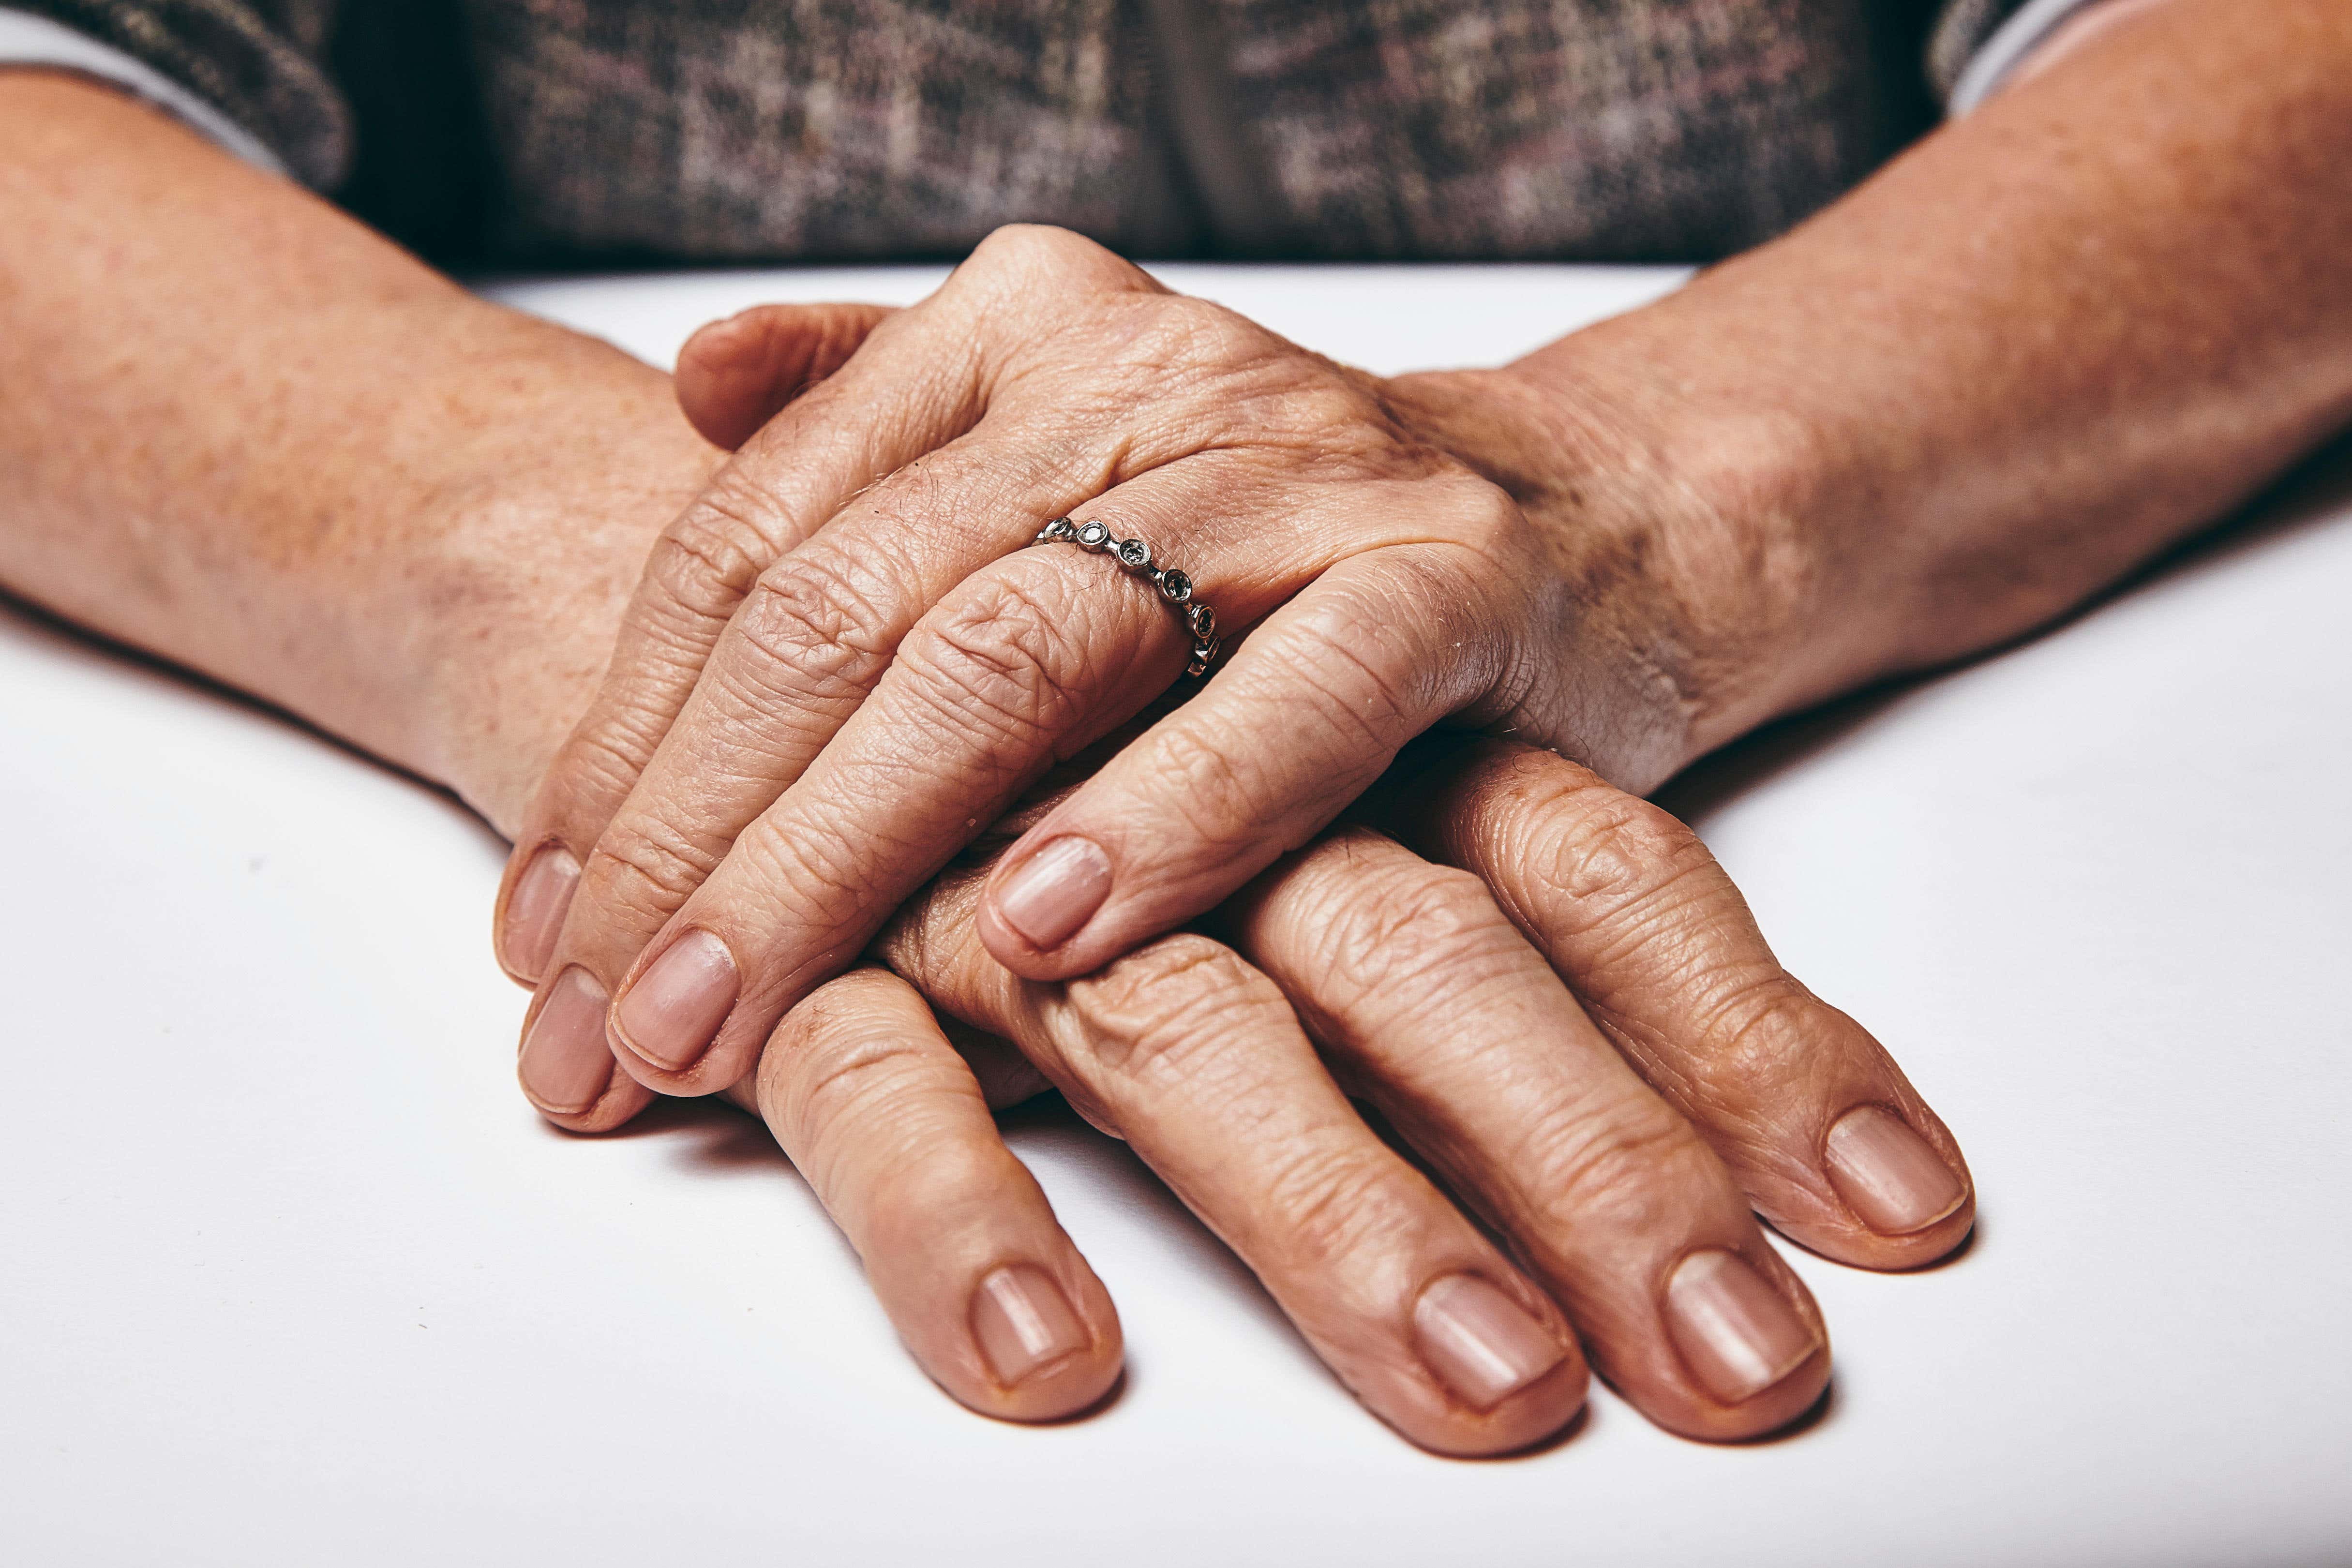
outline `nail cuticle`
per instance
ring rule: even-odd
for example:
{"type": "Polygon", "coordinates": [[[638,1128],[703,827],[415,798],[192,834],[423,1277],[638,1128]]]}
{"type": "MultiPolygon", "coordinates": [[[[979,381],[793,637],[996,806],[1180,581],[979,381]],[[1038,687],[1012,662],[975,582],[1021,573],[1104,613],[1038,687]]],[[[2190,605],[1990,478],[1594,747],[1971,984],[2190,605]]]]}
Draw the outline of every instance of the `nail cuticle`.
{"type": "Polygon", "coordinates": [[[608,1022],[613,1042],[656,1071],[676,1073],[689,1071],[706,1056],[730,1016],[740,991],[740,973],[726,943],[709,931],[695,927],[680,935],[645,967],[613,1003],[608,1022]],[[671,1051],[655,1050],[648,1037],[666,1037],[671,1051]]]}
{"type": "Polygon", "coordinates": [[[1968,1197],[1965,1183],[1899,1113],[1882,1105],[1866,1103],[1848,1109],[1824,1134],[1821,1166],[1846,1207],[1870,1230],[1887,1237],[1910,1236],[1939,1224],[1962,1207],[1968,1197]]]}
{"type": "Polygon", "coordinates": [[[519,1053],[518,1075],[527,1098],[550,1115],[575,1116],[595,1106],[609,1088],[614,1065],[604,1029],[605,1000],[601,985],[584,969],[575,966],[566,968],[553,982],[530,1025],[519,1053]]]}
{"type": "Polygon", "coordinates": [[[536,849],[513,885],[501,915],[497,946],[499,964],[510,977],[528,984],[536,984],[543,977],[582,873],[579,860],[559,841],[550,839],[536,849]]]}
{"type": "Polygon", "coordinates": [[[1087,925],[1107,899],[1113,877],[1108,855],[1095,841],[1074,834],[1052,838],[1001,877],[990,898],[999,920],[1032,946],[1043,952],[1061,946],[1087,925]]]}
{"type": "Polygon", "coordinates": [[[1703,1248],[1685,1256],[1668,1277],[1662,1308],[1668,1334],[1695,1381],[1720,1404],[1741,1405],[1788,1380],[1827,1347],[1818,1331],[1757,1269],[1733,1250],[1703,1248]]]}
{"type": "Polygon", "coordinates": [[[1001,1265],[982,1277],[971,1298],[970,1328],[983,1360],[999,1385],[1011,1390],[1054,1372],[1085,1353],[1093,1342],[1089,1332],[1049,1274],[1033,1264],[1001,1265]]]}
{"type": "Polygon", "coordinates": [[[1415,1300],[1411,1315],[1412,1341],[1425,1368],[1462,1404],[1483,1415],[1543,1379],[1568,1359],[1569,1350],[1540,1321],[1494,1282],[1474,1273],[1444,1275],[1424,1288],[1415,1300]]]}

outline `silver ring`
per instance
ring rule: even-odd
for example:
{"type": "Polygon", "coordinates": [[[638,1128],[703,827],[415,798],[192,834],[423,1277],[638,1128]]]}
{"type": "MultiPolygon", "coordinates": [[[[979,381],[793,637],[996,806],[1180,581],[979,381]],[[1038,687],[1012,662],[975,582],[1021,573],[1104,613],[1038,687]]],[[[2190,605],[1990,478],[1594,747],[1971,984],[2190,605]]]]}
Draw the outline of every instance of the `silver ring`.
{"type": "Polygon", "coordinates": [[[1093,553],[1112,555],[1129,573],[1150,580],[1161,597],[1178,612],[1192,640],[1192,656],[1184,673],[1194,679],[1202,676],[1222,650],[1213,608],[1193,600],[1193,584],[1188,574],[1177,569],[1155,567],[1150,546],[1139,538],[1118,538],[1099,520],[1078,525],[1064,516],[1045,524],[1031,543],[1071,542],[1093,553]]]}

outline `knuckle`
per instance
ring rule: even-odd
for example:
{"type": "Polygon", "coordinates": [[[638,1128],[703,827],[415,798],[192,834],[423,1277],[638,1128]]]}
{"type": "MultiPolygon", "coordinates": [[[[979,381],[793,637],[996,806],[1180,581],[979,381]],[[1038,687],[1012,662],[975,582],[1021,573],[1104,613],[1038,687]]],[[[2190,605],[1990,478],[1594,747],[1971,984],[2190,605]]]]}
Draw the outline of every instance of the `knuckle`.
{"type": "Polygon", "coordinates": [[[784,821],[764,817],[731,845],[723,878],[711,888],[720,909],[769,936],[762,946],[772,962],[781,963],[784,952],[801,956],[800,965],[781,979],[793,987],[812,970],[836,970],[863,946],[866,927],[879,923],[873,904],[877,892],[869,856],[876,846],[897,849],[902,841],[841,810],[813,810],[784,821]]]}
{"type": "Polygon", "coordinates": [[[1159,793],[1177,817],[1190,838],[1209,852],[1237,848],[1255,843],[1276,819],[1278,803],[1264,768],[1190,724],[1172,724],[1154,738],[1154,772],[1164,785],[1159,793]]]}
{"type": "Polygon", "coordinates": [[[1531,537],[1518,503],[1498,486],[1469,470],[1458,467],[1431,476],[1423,483],[1435,491],[1433,497],[1448,519],[1447,536],[1486,559],[1516,570],[1524,558],[1531,537]]]}
{"type": "Polygon", "coordinates": [[[1135,268],[1101,246],[1070,230],[1055,225],[1016,223],[1002,225],[983,237],[970,255],[976,276],[1005,276],[1017,285],[1032,284],[1049,278],[1067,278],[1073,276],[1111,277],[1135,274],[1135,268]]]}
{"type": "Polygon", "coordinates": [[[1334,729],[1378,751],[1384,766],[1390,753],[1411,736],[1416,717],[1427,705],[1415,682],[1412,661],[1392,656],[1395,622],[1380,617],[1377,603],[1344,590],[1321,625],[1309,624],[1321,637],[1301,664],[1301,674],[1320,699],[1320,708],[1334,729]]]}
{"type": "MultiPolygon", "coordinates": [[[[991,1187],[998,1172],[976,1140],[948,1134],[937,1096],[960,1093],[937,1073],[924,1049],[897,1032],[876,1028],[871,1021],[832,1019],[812,1024],[787,1051],[772,1051],[761,1063],[761,1113],[786,1131],[827,1209],[844,1218],[886,1223],[893,1213],[936,1228],[950,1209],[991,1187]]],[[[974,1125],[982,1114],[976,1084],[969,1090],[974,1125]]]]}
{"type": "Polygon", "coordinates": [[[1071,630],[1067,610],[1012,576],[988,577],[924,620],[903,651],[901,661],[929,706],[992,745],[1025,741],[1041,731],[1057,732],[1070,725],[1079,712],[1089,673],[1086,646],[1071,630]]]}
{"type": "Polygon", "coordinates": [[[1701,1080],[1702,1090],[1779,1082],[1799,1075],[1828,1010],[1804,986],[1775,965],[1757,964],[1727,967],[1710,978],[1715,994],[1700,1004],[1695,1037],[1699,1049],[1686,1070],[1701,1080]]]}
{"type": "Polygon", "coordinates": [[[840,1135],[888,1137],[890,1128],[903,1120],[891,1114],[920,1083],[924,1072],[920,1051],[900,1032],[843,1018],[837,1010],[811,1023],[795,1049],[781,1053],[780,1095],[803,1134],[815,1141],[840,1135]]]}
{"type": "Polygon", "coordinates": [[[581,909],[604,912],[604,925],[610,926],[617,915],[654,924],[667,919],[709,876],[718,858],[656,819],[649,818],[608,829],[592,852],[583,874],[581,909]]]}
{"type": "Polygon", "coordinates": [[[648,559],[646,577],[667,600],[699,617],[725,620],[763,569],[779,555],[785,531],[774,517],[772,503],[732,464],[719,468],[702,495],[664,529],[648,559]]]}
{"type": "Polygon", "coordinates": [[[1709,1151],[1690,1126],[1661,1101],[1632,1098],[1605,1114],[1567,1106],[1543,1120],[1529,1135],[1513,1167],[1525,1172],[1533,1200],[1554,1230],[1573,1235],[1601,1224],[1620,1231],[1644,1229],[1673,1223],[1676,1209],[1686,1208],[1694,1193],[1712,1194],[1718,1186],[1709,1151]]]}
{"type": "Polygon", "coordinates": [[[802,695],[854,695],[861,694],[887,656],[887,614],[877,601],[880,595],[821,551],[803,550],[788,556],[760,574],[735,622],[736,631],[754,656],[761,686],[802,695]]]}
{"type": "Polygon", "coordinates": [[[1345,1279],[1351,1260],[1398,1251],[1415,1228],[1412,1206],[1395,1182],[1396,1169],[1382,1155],[1364,1147],[1342,1146],[1313,1149],[1295,1154],[1275,1175],[1266,1186],[1267,1205],[1282,1228],[1284,1249],[1292,1264],[1314,1278],[1326,1281],[1345,1279]]]}
{"type": "Polygon", "coordinates": [[[1694,832],[1664,810],[1588,777],[1564,785],[1549,802],[1527,860],[1543,884],[1567,904],[1577,924],[1589,930],[1641,901],[1657,899],[1681,880],[1713,867],[1714,861],[1694,832]]]}
{"type": "Polygon", "coordinates": [[[1353,1008],[1381,1009],[1385,1004],[1407,1002],[1415,1013],[1451,1002],[1509,969],[1523,943],[1480,879],[1471,873],[1397,856],[1379,870],[1334,879],[1322,917],[1314,921],[1313,967],[1331,984],[1318,983],[1318,993],[1353,1008]]]}
{"type": "Polygon", "coordinates": [[[1192,934],[1179,934],[1138,949],[1095,975],[1070,982],[1064,990],[1056,1021],[1061,1051],[1078,1076],[1097,1087],[1115,1084],[1136,1088],[1196,1076],[1208,1056],[1225,1050],[1245,1020],[1288,1015],[1287,1005],[1272,983],[1223,945],[1192,934]]]}

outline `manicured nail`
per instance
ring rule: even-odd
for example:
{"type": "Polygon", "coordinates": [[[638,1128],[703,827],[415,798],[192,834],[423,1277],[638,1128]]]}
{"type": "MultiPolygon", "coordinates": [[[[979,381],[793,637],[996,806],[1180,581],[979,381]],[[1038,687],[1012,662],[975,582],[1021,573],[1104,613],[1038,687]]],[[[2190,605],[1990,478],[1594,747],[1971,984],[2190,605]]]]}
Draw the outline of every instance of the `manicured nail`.
{"type": "Polygon", "coordinates": [[[604,1092],[614,1066],[605,1034],[606,993],[592,975],[575,965],[558,977],[524,1043],[519,1066],[520,1081],[532,1100],[542,1109],[558,1113],[575,1113],[593,1106],[604,1092]]]}
{"type": "Polygon", "coordinates": [[[1070,835],[1051,841],[1012,873],[995,891],[994,904],[998,916],[1037,949],[1056,947],[1087,923],[1106,898],[1111,883],[1111,867],[1105,851],[1089,840],[1070,835]]]}
{"type": "Polygon", "coordinates": [[[646,1059],[673,1071],[683,1071],[700,1059],[735,1003],[740,988],[740,974],[726,945],[708,931],[691,930],[669,946],[624,994],[616,1010],[615,1023],[626,1044],[646,1059]]]}
{"type": "Polygon", "coordinates": [[[1713,1249],[1693,1253],[1678,1265],[1667,1285],[1665,1319],[1672,1337],[1692,1374],[1721,1404],[1737,1405],[1780,1381],[1822,1347],[1813,1330],[1773,1287],[1746,1261],[1731,1252],[1713,1249]]]}
{"type": "Polygon", "coordinates": [[[1958,1176],[1904,1119],[1879,1106],[1864,1104],[1850,1111],[1832,1127],[1825,1141],[1825,1167],[1832,1183],[1848,1206],[1875,1232],[1896,1237],[1919,1230],[1950,1215],[1962,1202],[1966,1192],[1958,1176]]]}
{"type": "Polygon", "coordinates": [[[563,845],[551,843],[537,851],[516,883],[509,901],[500,938],[501,961],[510,973],[534,980],[541,977],[553,954],[554,946],[582,872],[581,863],[563,845]]]}
{"type": "Polygon", "coordinates": [[[1054,1281],[1041,1270],[1026,1264],[1000,1268],[982,1280],[972,1301],[971,1318],[973,1333],[1000,1385],[1015,1385],[1045,1365],[1087,1347],[1091,1337],[1054,1281]]]}
{"type": "Polygon", "coordinates": [[[1483,1413],[1550,1372],[1567,1357],[1565,1346],[1496,1285],[1475,1275],[1457,1274],[1441,1278],[1424,1290],[1412,1310],[1412,1329],[1417,1350],[1425,1364],[1466,1406],[1483,1413]]]}

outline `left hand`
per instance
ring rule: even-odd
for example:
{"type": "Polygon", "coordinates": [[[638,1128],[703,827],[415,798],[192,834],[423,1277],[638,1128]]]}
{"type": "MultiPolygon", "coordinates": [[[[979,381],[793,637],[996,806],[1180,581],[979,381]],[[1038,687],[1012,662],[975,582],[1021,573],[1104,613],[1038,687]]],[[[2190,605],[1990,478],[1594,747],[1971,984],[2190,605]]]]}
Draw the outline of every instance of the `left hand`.
{"type": "Polygon", "coordinates": [[[987,950],[1028,979],[1076,977],[1209,909],[1331,821],[1419,732],[1440,723],[1485,728],[1581,758],[1619,786],[1649,789],[1687,759],[1693,725],[1683,665],[1706,651],[1682,572],[1707,527],[1663,473],[1636,504],[1589,504],[1572,476],[1608,469],[1619,497],[1642,464],[1602,465],[1599,422],[1574,421],[1497,372],[1384,381],[1312,355],[1214,304],[1175,295],[1086,240],[1024,228],[992,235],[930,300],[879,323],[846,364],[764,426],[656,548],[600,698],[555,763],[520,836],[501,905],[510,970],[537,980],[581,969],[612,998],[614,1048],[635,1080],[664,1093],[710,1093],[744,1077],[782,1015],[859,955],[890,913],[1054,766],[1137,714],[1174,679],[1193,648],[1181,617],[1146,583],[1071,545],[1023,549],[1048,518],[1102,519],[1190,574],[1227,638],[1248,633],[1198,695],[1153,726],[1021,838],[992,874],[977,913],[987,950]],[[574,900],[516,894],[524,871],[559,855],[583,868],[574,900]],[[1476,468],[1450,438],[1465,431],[1483,444],[1476,468]],[[1541,521],[1513,497],[1541,491],[1541,521]]]}

